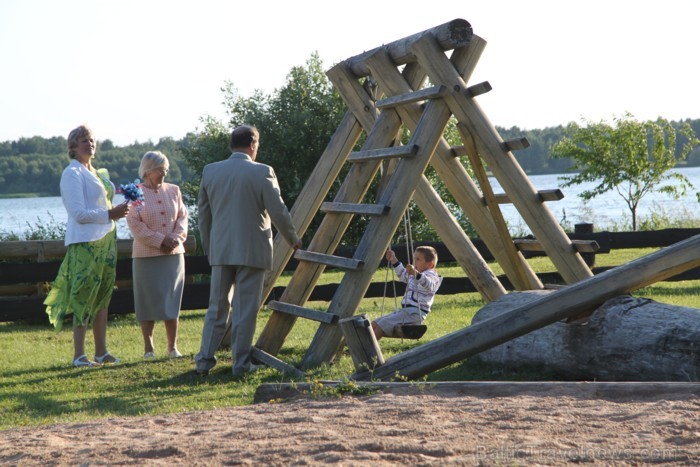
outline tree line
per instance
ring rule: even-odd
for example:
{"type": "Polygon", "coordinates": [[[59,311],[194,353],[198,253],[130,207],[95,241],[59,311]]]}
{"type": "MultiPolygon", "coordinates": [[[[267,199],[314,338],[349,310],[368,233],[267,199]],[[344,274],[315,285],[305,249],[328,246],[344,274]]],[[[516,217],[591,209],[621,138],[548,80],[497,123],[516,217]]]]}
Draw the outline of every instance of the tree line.
{"type": "MultiPolygon", "coordinates": [[[[261,133],[261,145],[257,160],[275,167],[283,197],[288,206],[292,206],[346,111],[346,107],[325,74],[325,68],[317,53],[312,55],[305,64],[291,69],[283,86],[268,94],[258,90],[250,96],[241,96],[233,83],[227,82],[222,89],[228,119],[224,121],[206,115],[200,119],[201,129],[191,132],[181,139],[161,138],[156,144],[150,141],[118,147],[108,139],[99,142],[95,166],[107,168],[115,184],[130,182],[138,176],[138,167],[144,152],[155,149],[163,151],[170,159],[171,170],[167,181],[181,185],[186,199],[192,204],[196,203],[200,174],[205,164],[229,157],[228,140],[231,129],[243,123],[256,125],[261,133]]],[[[68,163],[67,144],[65,137],[44,138],[36,136],[0,143],[0,195],[35,193],[43,195],[58,195],[61,172],[68,163]]],[[[504,140],[526,137],[531,145],[527,148],[513,153],[527,174],[564,173],[575,166],[575,159],[553,155],[550,149],[567,137],[568,124],[541,129],[524,130],[516,126],[508,128],[496,127],[504,140]]],[[[418,209],[412,205],[410,209],[414,241],[435,240],[435,234],[418,209]]],[[[700,166],[700,148],[695,148],[690,153],[682,154],[688,139],[679,131],[674,143],[678,163],[688,166],[700,166]]],[[[470,228],[441,182],[429,169],[426,174],[464,228],[470,234],[470,228]]],[[[369,220],[358,218],[352,224],[346,236],[347,244],[353,244],[355,237],[359,238],[369,220]]],[[[700,119],[669,122],[676,130],[688,125],[700,135],[700,119]]],[[[444,135],[450,145],[461,145],[455,125],[449,124],[444,135]]],[[[328,195],[332,199],[344,177],[343,172],[328,195]]],[[[379,185],[377,179],[370,189],[370,195],[379,185]]],[[[314,231],[320,219],[311,224],[309,231],[314,231]]],[[[406,143],[410,136],[406,133],[402,138],[406,143]]],[[[463,158],[468,171],[468,160],[463,158]]],[[[364,141],[358,141],[358,149],[364,141]]]]}

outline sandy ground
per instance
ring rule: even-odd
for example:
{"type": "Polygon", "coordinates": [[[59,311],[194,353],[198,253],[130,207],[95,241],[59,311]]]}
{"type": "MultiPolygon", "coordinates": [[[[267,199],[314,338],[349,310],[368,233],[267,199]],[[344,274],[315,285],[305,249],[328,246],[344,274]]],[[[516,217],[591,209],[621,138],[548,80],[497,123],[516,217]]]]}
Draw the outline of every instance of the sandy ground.
{"type": "Polygon", "coordinates": [[[479,396],[415,391],[411,394],[384,393],[375,395],[320,399],[306,397],[280,403],[263,403],[221,410],[135,418],[113,418],[92,422],[0,431],[0,465],[226,465],[230,464],[283,465],[335,464],[340,465],[563,465],[584,463],[599,465],[644,465],[649,464],[700,465],[700,398],[697,394],[609,395],[602,397],[582,396],[556,389],[531,390],[505,396],[479,396]]]}

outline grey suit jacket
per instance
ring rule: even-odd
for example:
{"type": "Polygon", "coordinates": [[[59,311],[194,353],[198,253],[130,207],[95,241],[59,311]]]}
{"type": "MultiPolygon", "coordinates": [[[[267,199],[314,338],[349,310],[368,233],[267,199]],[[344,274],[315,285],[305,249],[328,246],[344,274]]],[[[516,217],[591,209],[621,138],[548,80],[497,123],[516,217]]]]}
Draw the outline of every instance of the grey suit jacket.
{"type": "Polygon", "coordinates": [[[234,153],[226,160],[206,165],[203,170],[198,200],[199,216],[199,224],[203,249],[208,257],[210,265],[240,265],[269,270],[272,266],[273,240],[272,223],[289,243],[293,244],[299,240],[287,208],[281,196],[276,176],[272,167],[253,161],[246,153],[234,153]]]}

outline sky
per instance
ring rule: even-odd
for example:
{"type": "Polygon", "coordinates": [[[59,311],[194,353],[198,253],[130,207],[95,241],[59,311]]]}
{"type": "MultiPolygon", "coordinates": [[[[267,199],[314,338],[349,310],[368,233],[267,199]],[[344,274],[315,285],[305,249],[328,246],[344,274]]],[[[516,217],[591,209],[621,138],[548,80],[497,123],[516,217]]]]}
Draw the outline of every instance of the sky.
{"type": "Polygon", "coordinates": [[[302,66],[316,52],[328,70],[334,64],[365,51],[459,18],[469,21],[475,34],[488,42],[469,84],[488,81],[494,90],[478,98],[480,107],[494,125],[530,130],[574,122],[609,120],[629,112],[638,120],[700,118],[698,66],[700,2],[693,0],[642,1],[638,0],[465,0],[345,2],[322,0],[266,1],[202,0],[0,0],[0,141],[36,136],[66,136],[72,128],[84,123],[92,128],[98,139],[111,139],[117,146],[169,137],[178,139],[202,127],[200,120],[205,115],[225,119],[222,88],[229,81],[244,98],[259,90],[269,94],[284,86],[291,67],[302,66]]]}

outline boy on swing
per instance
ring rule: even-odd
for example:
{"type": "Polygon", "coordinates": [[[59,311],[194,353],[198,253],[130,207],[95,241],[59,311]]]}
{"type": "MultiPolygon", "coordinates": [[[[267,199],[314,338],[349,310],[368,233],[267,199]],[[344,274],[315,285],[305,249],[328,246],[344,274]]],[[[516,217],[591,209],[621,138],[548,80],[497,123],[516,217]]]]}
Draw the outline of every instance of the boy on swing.
{"type": "Polygon", "coordinates": [[[407,283],[406,290],[401,302],[401,308],[387,315],[382,316],[370,323],[377,340],[383,337],[402,337],[401,330],[401,325],[418,325],[422,324],[430,310],[436,292],[441,284],[442,280],[435,269],[438,259],[436,250],[429,246],[419,246],[415,248],[414,257],[415,265],[409,264],[405,266],[397,260],[395,252],[389,248],[386,253],[386,257],[401,282],[407,283]]]}

